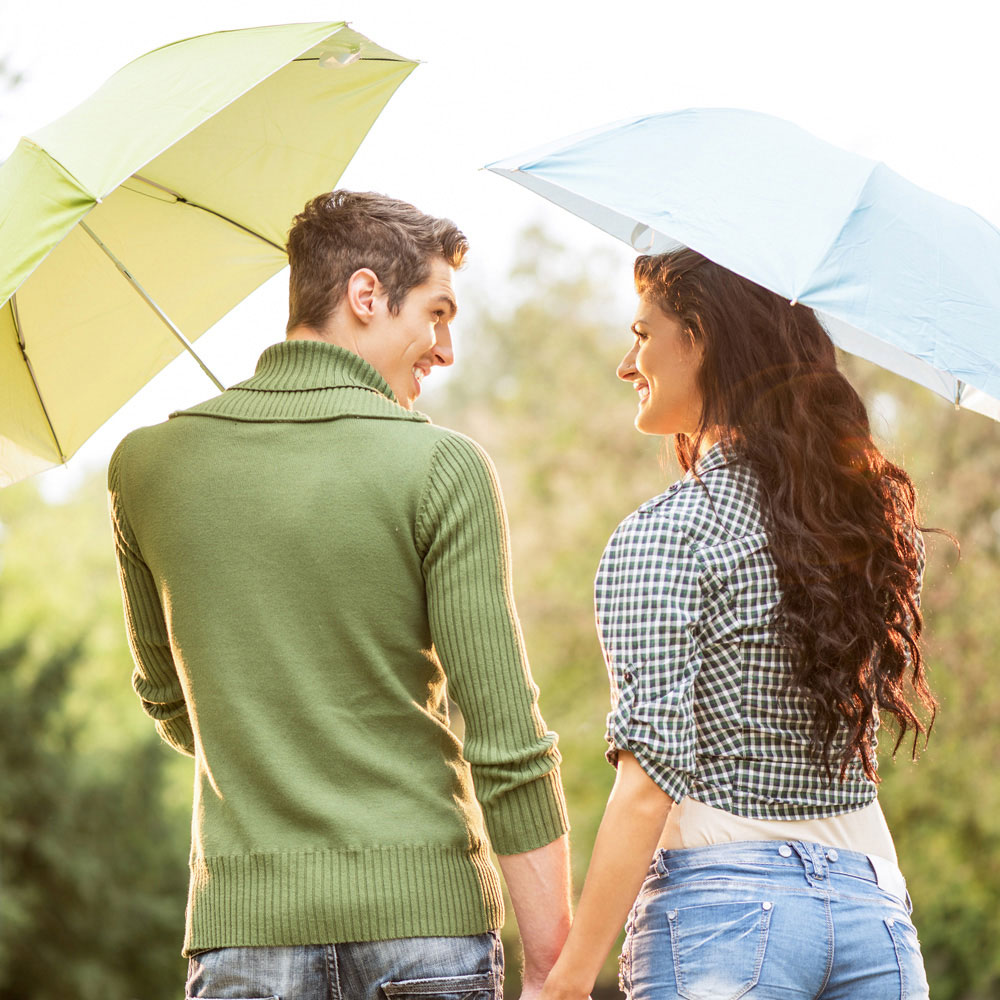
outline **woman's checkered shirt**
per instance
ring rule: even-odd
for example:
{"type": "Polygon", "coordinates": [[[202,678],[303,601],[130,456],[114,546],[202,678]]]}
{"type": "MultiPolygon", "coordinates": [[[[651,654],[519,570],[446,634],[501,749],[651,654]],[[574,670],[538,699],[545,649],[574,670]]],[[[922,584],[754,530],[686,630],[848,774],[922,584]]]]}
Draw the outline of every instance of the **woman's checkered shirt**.
{"type": "Polygon", "coordinates": [[[607,725],[608,757],[615,764],[619,748],[631,752],[654,781],[675,801],[689,794],[701,802],[745,817],[786,820],[820,818],[859,809],[875,800],[876,788],[855,760],[843,781],[829,778],[813,750],[810,700],[788,687],[793,654],[780,640],[772,618],[781,594],[761,517],[756,479],[746,466],[728,460],[717,444],[698,465],[702,486],[690,474],[626,518],[612,536],[601,560],[595,587],[597,621],[611,682],[612,706],[607,725]]]}

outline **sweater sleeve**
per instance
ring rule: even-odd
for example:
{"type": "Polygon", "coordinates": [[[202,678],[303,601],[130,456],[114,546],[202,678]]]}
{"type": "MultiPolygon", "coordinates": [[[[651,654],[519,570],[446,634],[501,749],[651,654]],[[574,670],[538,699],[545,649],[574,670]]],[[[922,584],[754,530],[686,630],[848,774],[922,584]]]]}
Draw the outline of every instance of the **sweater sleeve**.
{"type": "Polygon", "coordinates": [[[555,732],[547,731],[537,706],[538,690],[531,677],[513,601],[506,517],[496,474],[486,453],[473,442],[457,435],[445,437],[436,445],[417,520],[416,540],[422,555],[431,637],[448,680],[449,693],[461,709],[466,723],[464,749],[493,848],[501,855],[522,853],[549,844],[568,830],[555,732]]]}
{"type": "Polygon", "coordinates": [[[171,652],[163,610],[153,577],[141,554],[125,517],[122,486],[125,440],[112,455],[108,475],[109,503],[118,569],[123,599],[127,635],[135,666],[131,681],[146,714],[152,719],[161,738],[179,752],[194,756],[194,738],[188,710],[171,652]]]}

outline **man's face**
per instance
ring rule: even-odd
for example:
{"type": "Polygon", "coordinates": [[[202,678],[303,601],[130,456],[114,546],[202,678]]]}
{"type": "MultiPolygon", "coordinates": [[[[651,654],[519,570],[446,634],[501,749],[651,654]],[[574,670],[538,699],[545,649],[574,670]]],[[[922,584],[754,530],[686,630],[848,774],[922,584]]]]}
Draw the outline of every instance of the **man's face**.
{"type": "Polygon", "coordinates": [[[378,293],[377,318],[366,338],[362,355],[384,378],[403,407],[411,409],[421,390],[422,379],[437,365],[451,365],[454,360],[450,327],[458,308],[453,283],[454,269],[440,257],[432,261],[430,277],[422,284],[410,289],[395,316],[390,312],[384,290],[378,293]]]}

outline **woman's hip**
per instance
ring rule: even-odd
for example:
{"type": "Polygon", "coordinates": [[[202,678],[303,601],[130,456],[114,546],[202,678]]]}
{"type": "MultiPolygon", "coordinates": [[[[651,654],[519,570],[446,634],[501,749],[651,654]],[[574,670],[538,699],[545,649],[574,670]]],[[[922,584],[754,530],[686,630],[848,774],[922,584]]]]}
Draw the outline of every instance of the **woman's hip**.
{"type": "Polygon", "coordinates": [[[909,903],[902,877],[884,864],[880,873],[866,856],[803,843],[749,842],[694,849],[658,852],[628,921],[621,966],[623,989],[632,1000],[679,997],[689,1000],[762,1000],[769,997],[850,998],[857,1000],[926,997],[926,982],[915,931],[909,917],[909,903]]]}

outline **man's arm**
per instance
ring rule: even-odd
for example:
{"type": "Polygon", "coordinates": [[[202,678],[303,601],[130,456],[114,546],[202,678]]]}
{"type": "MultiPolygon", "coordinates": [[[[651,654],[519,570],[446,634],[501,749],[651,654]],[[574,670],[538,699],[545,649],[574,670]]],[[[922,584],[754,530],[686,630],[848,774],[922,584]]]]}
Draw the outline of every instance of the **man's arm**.
{"type": "Polygon", "coordinates": [[[109,503],[128,639],[135,666],[132,678],[133,687],[140,698],[143,710],[153,720],[160,737],[175,749],[188,756],[194,756],[194,737],[186,703],[173,659],[158,590],[125,518],[122,491],[123,441],[112,457],[108,473],[109,503]]]}
{"type": "Polygon", "coordinates": [[[522,942],[524,961],[522,976],[522,1000],[539,996],[543,985],[562,949],[570,926],[571,912],[571,884],[568,836],[564,835],[546,846],[520,854],[499,856],[499,861],[515,913],[522,942]]]}
{"type": "Polygon", "coordinates": [[[567,823],[555,734],[547,730],[541,717],[513,603],[506,518],[495,473],[485,453],[470,440],[456,436],[438,442],[424,492],[417,527],[417,542],[422,554],[431,636],[448,680],[449,692],[462,711],[465,722],[464,752],[492,844],[500,859],[524,941],[526,981],[537,989],[562,944],[570,918],[567,823]]]}

